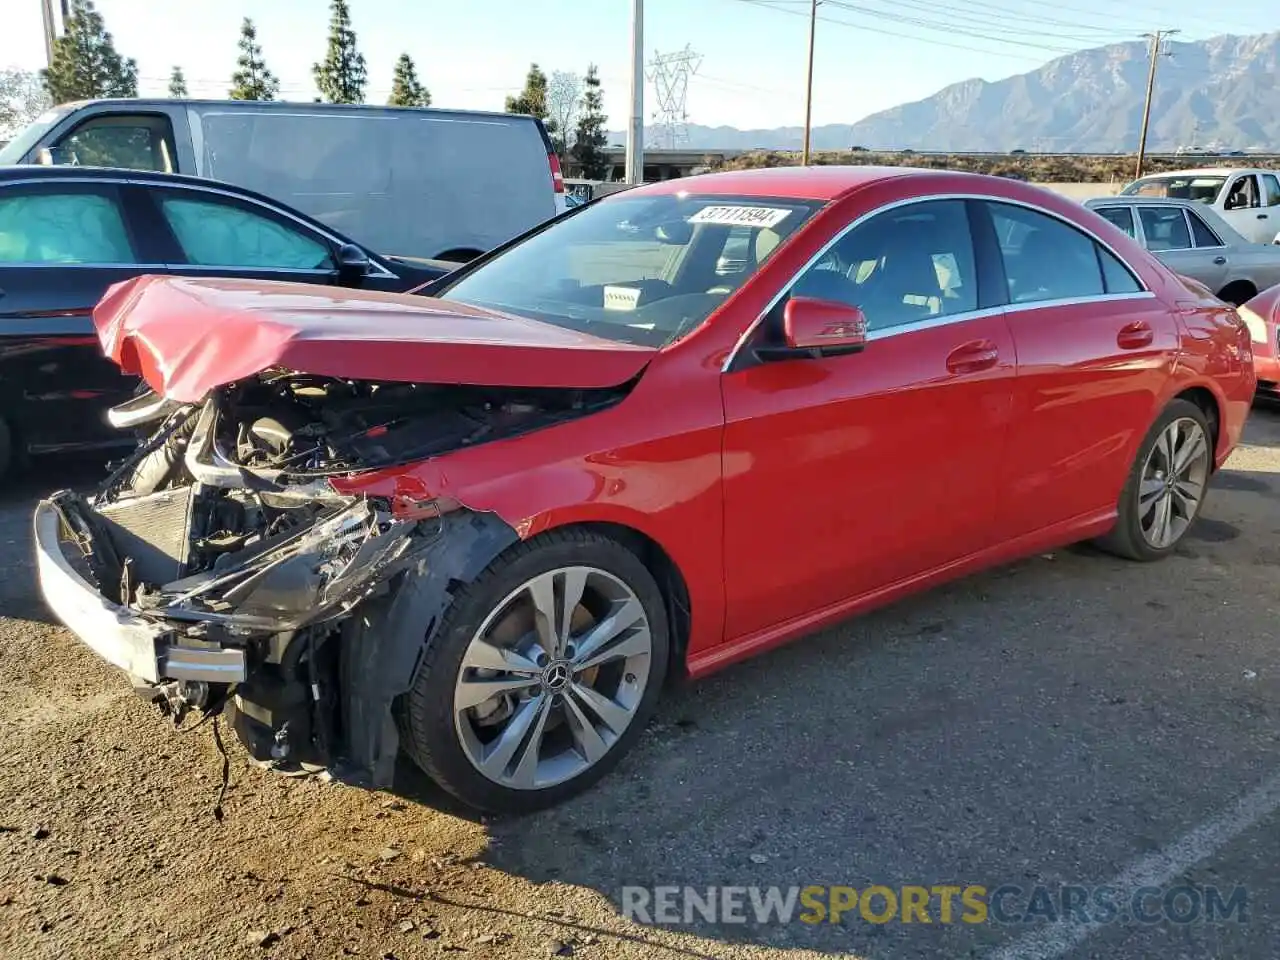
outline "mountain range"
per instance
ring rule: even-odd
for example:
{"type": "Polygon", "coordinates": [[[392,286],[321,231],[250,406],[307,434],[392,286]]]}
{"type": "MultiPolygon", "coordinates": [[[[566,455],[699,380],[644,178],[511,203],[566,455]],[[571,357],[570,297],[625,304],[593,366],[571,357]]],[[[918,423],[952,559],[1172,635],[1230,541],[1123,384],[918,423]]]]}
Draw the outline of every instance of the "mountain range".
{"type": "MultiPolygon", "coordinates": [[[[1110,153],[1137,149],[1149,62],[1149,43],[1136,41],[1083,50],[1057,58],[1034,71],[991,82],[976,78],[953,84],[920,101],[903,104],[851,122],[813,127],[812,143],[815,150],[848,149],[855,146],[886,150],[1087,152],[1110,153]]],[[[1148,139],[1148,150],[1173,150],[1180,146],[1213,145],[1225,150],[1277,150],[1280,140],[1280,31],[1250,36],[1225,35],[1197,42],[1165,42],[1168,55],[1160,57],[1148,139]]],[[[746,130],[690,124],[679,148],[698,150],[799,150],[804,131],[801,126],[746,130]]],[[[609,143],[625,143],[625,133],[612,132],[609,143]]]]}

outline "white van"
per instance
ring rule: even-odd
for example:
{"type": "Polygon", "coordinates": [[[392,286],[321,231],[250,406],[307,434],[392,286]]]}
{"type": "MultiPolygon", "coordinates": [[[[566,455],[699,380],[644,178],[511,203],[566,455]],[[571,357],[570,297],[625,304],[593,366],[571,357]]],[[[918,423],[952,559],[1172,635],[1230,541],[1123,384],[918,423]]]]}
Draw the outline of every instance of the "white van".
{"type": "Polygon", "coordinates": [[[1234,229],[1249,240],[1259,243],[1271,243],[1280,228],[1280,175],[1276,171],[1250,168],[1199,168],[1150,175],[1134,181],[1120,191],[1120,196],[1142,196],[1196,201],[1208,205],[1234,229]]]}
{"type": "Polygon", "coordinates": [[[458,261],[468,260],[556,215],[563,184],[559,163],[543,124],[535,118],[502,113],[284,102],[117,99],[87,101],[62,105],[37,119],[0,151],[0,163],[79,164],[184,173],[225,181],[263,193],[311,215],[344,235],[359,237],[380,254],[458,261]]]}

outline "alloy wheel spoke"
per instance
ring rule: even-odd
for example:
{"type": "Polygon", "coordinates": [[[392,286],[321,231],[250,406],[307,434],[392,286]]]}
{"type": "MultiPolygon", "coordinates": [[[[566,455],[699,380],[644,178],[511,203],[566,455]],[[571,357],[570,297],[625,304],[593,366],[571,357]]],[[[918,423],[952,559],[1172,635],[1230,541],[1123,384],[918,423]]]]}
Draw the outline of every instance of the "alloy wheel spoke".
{"type": "Polygon", "coordinates": [[[535,677],[540,673],[539,668],[534,661],[515,650],[497,646],[478,638],[469,645],[462,662],[462,668],[468,668],[499,671],[506,673],[535,677]]]}
{"type": "Polygon", "coordinates": [[[537,767],[548,710],[549,698],[543,693],[520,705],[499,736],[484,754],[481,765],[486,774],[496,780],[505,779],[514,762],[515,776],[528,777],[527,783],[531,784],[537,767]]]}
{"type": "Polygon", "coordinates": [[[1179,431],[1176,421],[1168,427],[1162,434],[1159,442],[1161,455],[1164,461],[1165,472],[1172,472],[1175,459],[1176,442],[1179,431]]]}
{"type": "Polygon", "coordinates": [[[1139,492],[1139,505],[1144,515],[1151,507],[1159,496],[1164,493],[1166,486],[1164,480],[1153,478],[1147,478],[1141,481],[1139,492]]]}
{"type": "Polygon", "coordinates": [[[461,711],[477,706],[500,694],[516,692],[534,687],[539,683],[537,677],[517,676],[488,678],[464,678],[459,680],[455,689],[455,709],[461,711]]]}
{"type": "Polygon", "coordinates": [[[632,712],[587,685],[574,682],[569,689],[570,699],[585,706],[594,713],[615,735],[620,736],[630,723],[632,712]]]}
{"type": "Polygon", "coordinates": [[[576,746],[583,757],[588,763],[593,764],[603,757],[608,750],[608,746],[596,729],[593,723],[585,714],[574,696],[566,695],[563,699],[566,719],[576,746]]]}
{"type": "Polygon", "coordinates": [[[639,602],[633,599],[628,599],[618,604],[580,639],[573,661],[575,671],[581,671],[619,657],[633,656],[649,652],[650,643],[649,632],[644,622],[644,612],[639,602]],[[639,624],[640,628],[628,633],[639,624]]]}
{"type": "Polygon", "coordinates": [[[1166,494],[1157,501],[1152,524],[1152,533],[1155,546],[1160,547],[1167,545],[1171,523],[1171,516],[1172,498],[1166,494]]]}
{"type": "Polygon", "coordinates": [[[559,633],[557,623],[557,610],[554,586],[554,573],[546,573],[532,580],[525,586],[534,608],[534,625],[541,646],[553,660],[557,658],[559,633]]]}
{"type": "Polygon", "coordinates": [[[1175,453],[1174,475],[1181,477],[1196,460],[1207,451],[1207,444],[1203,432],[1197,427],[1191,432],[1190,436],[1175,453]]]}

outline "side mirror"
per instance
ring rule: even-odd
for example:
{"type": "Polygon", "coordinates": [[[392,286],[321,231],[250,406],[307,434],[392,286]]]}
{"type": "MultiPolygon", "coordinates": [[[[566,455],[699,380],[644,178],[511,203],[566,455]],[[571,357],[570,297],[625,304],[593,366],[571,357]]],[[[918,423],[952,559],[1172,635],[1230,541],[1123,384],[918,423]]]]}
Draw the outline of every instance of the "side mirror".
{"type": "Polygon", "coordinates": [[[346,286],[358,286],[370,269],[371,261],[367,253],[355,244],[348,243],[342,245],[337,252],[336,259],[338,278],[339,284],[346,286]]]}
{"type": "Polygon", "coordinates": [[[840,302],[806,297],[791,297],[785,305],[783,319],[784,337],[787,347],[794,351],[815,351],[821,354],[855,352],[862,350],[866,342],[866,319],[860,308],[840,302]]]}

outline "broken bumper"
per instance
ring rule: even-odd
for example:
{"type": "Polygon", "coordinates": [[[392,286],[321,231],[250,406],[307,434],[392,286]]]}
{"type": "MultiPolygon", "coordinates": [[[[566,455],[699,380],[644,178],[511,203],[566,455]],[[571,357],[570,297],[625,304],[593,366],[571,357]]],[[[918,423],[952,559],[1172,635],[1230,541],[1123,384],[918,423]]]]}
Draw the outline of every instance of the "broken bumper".
{"type": "Polygon", "coordinates": [[[55,508],[47,501],[40,501],[34,516],[34,534],[41,591],[48,606],[73,633],[99,656],[142,682],[156,684],[164,680],[183,680],[233,684],[244,681],[247,667],[244,649],[183,646],[174,628],[142,617],[105,599],[96,588],[77,572],[63,552],[61,520],[55,508]]]}

